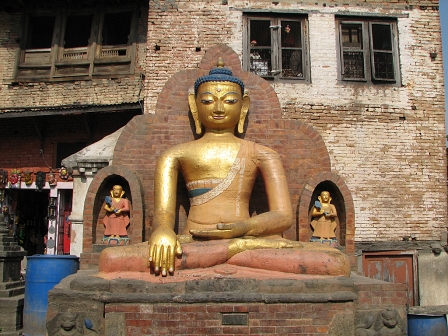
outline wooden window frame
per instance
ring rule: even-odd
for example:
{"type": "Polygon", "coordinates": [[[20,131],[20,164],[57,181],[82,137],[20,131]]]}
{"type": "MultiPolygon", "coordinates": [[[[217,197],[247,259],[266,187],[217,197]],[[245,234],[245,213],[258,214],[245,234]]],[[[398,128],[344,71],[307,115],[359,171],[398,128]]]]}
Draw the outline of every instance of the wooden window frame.
{"type": "Polygon", "coordinates": [[[275,14],[271,13],[268,15],[257,14],[253,15],[245,15],[243,23],[244,24],[243,35],[243,69],[247,71],[251,71],[251,62],[250,57],[252,48],[250,42],[250,25],[251,21],[260,20],[270,20],[270,24],[272,27],[281,26],[277,29],[273,28],[270,29],[271,37],[271,44],[270,51],[271,55],[270,60],[270,66],[272,70],[269,75],[259,75],[268,80],[287,82],[292,82],[296,83],[301,82],[310,83],[310,67],[308,47],[308,21],[306,15],[293,15],[275,14]],[[302,76],[298,77],[282,77],[282,51],[287,49],[296,49],[301,51],[302,55],[302,76]],[[281,42],[281,31],[284,27],[282,25],[282,21],[292,21],[299,22],[301,30],[300,34],[301,44],[301,48],[293,47],[282,47],[281,42]]]}
{"type": "Polygon", "coordinates": [[[137,32],[138,9],[134,7],[127,6],[118,8],[73,10],[61,10],[56,12],[44,11],[35,11],[27,13],[22,25],[23,29],[20,48],[14,76],[16,82],[42,81],[89,80],[96,77],[112,77],[129,75],[134,73],[137,32]],[[102,32],[105,14],[114,13],[126,13],[131,13],[130,30],[127,44],[111,46],[102,44],[102,32]],[[92,25],[90,31],[90,37],[86,47],[64,48],[64,36],[67,18],[71,15],[92,15],[92,25]],[[30,17],[47,17],[54,16],[55,18],[51,48],[33,49],[27,49],[27,34],[29,30],[30,17]],[[41,58],[38,54],[42,54],[41,58]]]}
{"type": "Polygon", "coordinates": [[[338,45],[338,82],[354,82],[374,84],[381,84],[400,85],[401,81],[399,59],[397,19],[377,19],[357,17],[355,18],[340,17],[336,19],[338,45]],[[364,78],[352,78],[344,76],[344,51],[350,51],[350,50],[362,52],[364,61],[364,78]],[[389,25],[391,34],[391,51],[375,50],[373,46],[372,25],[389,25]],[[362,29],[362,49],[352,48],[343,47],[342,30],[342,25],[349,25],[348,24],[361,25],[362,29]],[[387,78],[381,78],[375,74],[375,65],[374,52],[387,53],[392,55],[393,79],[387,78]]]}

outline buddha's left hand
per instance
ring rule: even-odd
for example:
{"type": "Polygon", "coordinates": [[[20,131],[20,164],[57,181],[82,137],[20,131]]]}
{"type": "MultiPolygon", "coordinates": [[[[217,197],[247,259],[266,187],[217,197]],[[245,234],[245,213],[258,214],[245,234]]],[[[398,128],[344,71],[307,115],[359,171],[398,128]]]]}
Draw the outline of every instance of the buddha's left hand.
{"type": "Polygon", "coordinates": [[[198,237],[212,239],[225,239],[241,237],[247,234],[251,228],[247,223],[241,222],[236,222],[234,223],[223,223],[217,224],[217,229],[193,229],[189,231],[193,236],[198,237]]]}

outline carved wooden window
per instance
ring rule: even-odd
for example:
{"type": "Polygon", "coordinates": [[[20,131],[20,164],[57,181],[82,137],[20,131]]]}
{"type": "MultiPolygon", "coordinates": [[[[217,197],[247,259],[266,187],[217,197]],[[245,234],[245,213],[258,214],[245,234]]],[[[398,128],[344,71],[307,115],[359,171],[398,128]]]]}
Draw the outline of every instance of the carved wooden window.
{"type": "Polygon", "coordinates": [[[396,22],[388,21],[378,21],[338,19],[339,41],[340,79],[344,81],[378,82],[389,83],[395,83],[399,82],[398,48],[396,22]]]}
{"type": "Polygon", "coordinates": [[[244,65],[245,69],[265,78],[278,79],[285,79],[304,80],[308,79],[308,71],[307,52],[305,38],[307,30],[305,17],[245,17],[245,35],[244,42],[245,46],[244,65]]]}
{"type": "Polygon", "coordinates": [[[15,76],[17,81],[84,79],[89,79],[95,76],[103,76],[132,74],[134,65],[137,17],[135,9],[118,9],[101,10],[63,11],[55,13],[43,12],[29,13],[23,31],[22,46],[15,76]]]}

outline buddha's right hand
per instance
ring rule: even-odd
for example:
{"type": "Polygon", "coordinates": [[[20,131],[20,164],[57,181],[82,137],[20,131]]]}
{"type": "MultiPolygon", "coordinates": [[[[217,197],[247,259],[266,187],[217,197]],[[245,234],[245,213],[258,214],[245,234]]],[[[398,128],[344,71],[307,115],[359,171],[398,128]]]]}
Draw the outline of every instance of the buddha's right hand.
{"type": "Polygon", "coordinates": [[[155,273],[157,274],[161,273],[163,277],[167,275],[167,271],[170,273],[174,272],[174,263],[176,255],[182,255],[182,248],[177,236],[173,230],[169,228],[161,226],[154,231],[149,241],[149,255],[150,267],[153,268],[155,273]]]}

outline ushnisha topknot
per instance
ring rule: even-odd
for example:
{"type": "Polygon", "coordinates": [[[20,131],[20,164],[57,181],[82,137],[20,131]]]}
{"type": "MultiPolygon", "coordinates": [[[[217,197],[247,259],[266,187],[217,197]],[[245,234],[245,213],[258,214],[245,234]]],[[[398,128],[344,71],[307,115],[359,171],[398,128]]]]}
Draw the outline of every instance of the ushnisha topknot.
{"type": "Polygon", "coordinates": [[[195,95],[197,95],[197,90],[200,85],[206,82],[232,82],[238,84],[241,88],[241,92],[244,93],[244,84],[242,80],[234,76],[231,70],[223,67],[224,63],[221,57],[220,57],[217,63],[217,67],[211,70],[208,75],[200,77],[195,81],[194,88],[195,95]]]}

